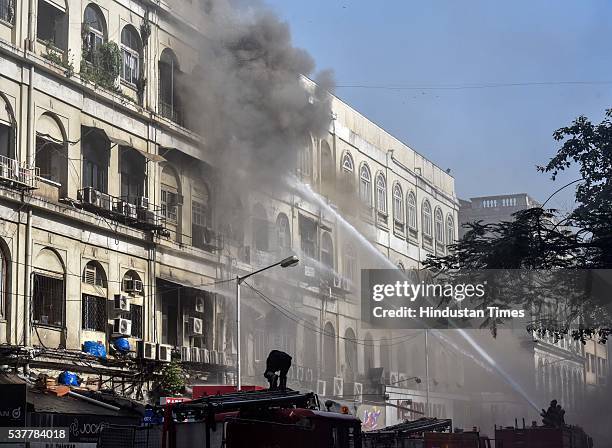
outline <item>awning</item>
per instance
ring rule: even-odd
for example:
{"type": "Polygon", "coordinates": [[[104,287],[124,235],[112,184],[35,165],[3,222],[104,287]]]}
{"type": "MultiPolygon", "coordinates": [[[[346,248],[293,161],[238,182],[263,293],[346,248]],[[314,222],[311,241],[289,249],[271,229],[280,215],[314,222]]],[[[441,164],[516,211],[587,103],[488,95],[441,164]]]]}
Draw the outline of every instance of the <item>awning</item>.
{"type": "Polygon", "coordinates": [[[39,118],[36,125],[36,132],[39,137],[59,143],[64,143],[64,137],[57,121],[52,117],[48,114],[44,113],[39,118]]]}
{"type": "Polygon", "coordinates": [[[157,154],[149,153],[136,148],[132,148],[141,154],[143,156],[149,160],[153,162],[162,162],[167,160],[163,157],[157,154]]]}
{"type": "Polygon", "coordinates": [[[113,146],[124,146],[133,148],[138,150],[142,153],[147,153],[147,143],[145,139],[140,138],[100,120],[89,117],[83,114],[81,122],[82,126],[90,128],[94,128],[103,131],[113,146]]]}
{"type": "Polygon", "coordinates": [[[157,278],[167,282],[175,284],[181,287],[194,289],[231,298],[235,297],[234,289],[231,289],[231,282],[214,284],[215,280],[204,280],[202,283],[198,284],[181,279],[179,280],[175,277],[165,274],[157,275],[157,278]]]}

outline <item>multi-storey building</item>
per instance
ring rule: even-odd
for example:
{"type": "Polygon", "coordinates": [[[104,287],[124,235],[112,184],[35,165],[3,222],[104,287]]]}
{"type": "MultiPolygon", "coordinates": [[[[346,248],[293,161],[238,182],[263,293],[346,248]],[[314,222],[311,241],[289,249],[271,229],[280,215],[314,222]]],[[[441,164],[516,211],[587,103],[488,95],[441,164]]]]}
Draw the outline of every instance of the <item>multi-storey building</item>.
{"type": "MultiPolygon", "coordinates": [[[[260,382],[267,350],[278,347],[294,354],[293,381],[331,395],[351,394],[373,366],[387,369],[387,382],[421,374],[423,362],[418,334],[401,339],[389,332],[361,329],[358,287],[359,268],[370,266],[373,249],[400,269],[417,268],[427,254],[444,252],[457,233],[458,207],[453,177],[338,99],[332,101],[333,116],[327,137],[307,141],[296,173],[325,198],[321,203],[291,192],[253,192],[232,206],[242,211],[231,225],[218,226],[216,171],[212,149],[201,144],[205,137],[192,132],[177,83],[197,66],[195,24],[207,10],[195,2],[173,10],[161,1],[0,0],[0,301],[1,363],[51,371],[69,369],[117,382],[147,385],[145,377],[134,378],[134,363],[162,363],[174,349],[192,373],[192,381],[232,381],[235,347],[234,292],[231,282],[236,276],[292,253],[298,253],[302,264],[285,276],[263,275],[244,288],[242,336],[244,382],[260,382]],[[116,336],[128,337],[133,347],[143,344],[136,360],[97,361],[80,353],[84,341],[100,341],[108,347],[116,336]],[[366,245],[351,228],[358,228],[370,239],[366,245]],[[122,56],[117,67],[110,57],[118,48],[122,56]]],[[[461,363],[443,352],[431,363],[433,389],[455,388],[447,372],[461,363]]]]}

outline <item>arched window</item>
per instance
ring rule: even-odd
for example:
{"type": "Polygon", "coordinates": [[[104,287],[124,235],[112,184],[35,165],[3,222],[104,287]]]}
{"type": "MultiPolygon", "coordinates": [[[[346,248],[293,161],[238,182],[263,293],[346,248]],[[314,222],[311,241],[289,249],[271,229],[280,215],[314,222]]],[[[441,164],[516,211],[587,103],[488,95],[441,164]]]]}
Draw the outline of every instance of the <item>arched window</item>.
{"type": "Polygon", "coordinates": [[[335,330],[333,326],[329,321],[325,324],[323,336],[324,334],[323,348],[324,352],[324,363],[323,368],[326,378],[336,377],[336,337],[335,330]]]}
{"type": "Polygon", "coordinates": [[[300,174],[303,178],[307,178],[311,177],[312,173],[313,159],[313,151],[311,138],[306,138],[303,149],[301,148],[299,159],[299,166],[300,174]]]}
{"type": "Polygon", "coordinates": [[[83,158],[83,172],[82,181],[83,187],[91,187],[106,194],[108,186],[108,170],[110,162],[110,142],[104,132],[97,129],[89,128],[82,128],[82,142],[81,142],[83,158]]]}
{"type": "Polygon", "coordinates": [[[403,198],[403,194],[401,186],[397,182],[393,188],[393,208],[394,220],[398,223],[403,227],[404,221],[403,198]]]}
{"type": "Polygon", "coordinates": [[[371,178],[371,174],[367,164],[363,164],[360,169],[360,183],[359,188],[360,198],[363,203],[367,206],[371,207],[372,203],[372,198],[371,185],[372,181],[371,178]]]}
{"type": "Polygon", "coordinates": [[[422,220],[423,234],[428,237],[432,237],[432,213],[431,206],[428,200],[425,200],[422,205],[422,220]]]}
{"type": "Polygon", "coordinates": [[[334,268],[334,255],[332,238],[328,232],[324,232],[322,235],[321,244],[321,262],[326,266],[332,269],[334,268]]]}
{"type": "Polygon", "coordinates": [[[89,4],[85,9],[84,15],[83,32],[85,41],[84,54],[84,58],[89,62],[93,64],[98,64],[98,50],[103,45],[106,40],[106,23],[102,12],[98,6],[94,4],[89,4]]]}
{"type": "Polygon", "coordinates": [[[99,262],[95,261],[89,261],[84,268],[83,273],[82,282],[90,285],[105,288],[107,287],[107,281],[106,274],[102,266],[99,262]]]}
{"type": "Polygon", "coordinates": [[[446,231],[447,239],[446,243],[449,244],[454,244],[455,242],[454,222],[453,218],[450,214],[447,216],[446,225],[446,231]]]}
{"type": "Polygon", "coordinates": [[[10,159],[15,159],[15,143],[16,129],[14,116],[11,108],[9,104],[1,94],[0,97],[0,156],[6,157],[10,159]]]}
{"type": "Polygon", "coordinates": [[[357,344],[356,337],[354,332],[351,328],[347,328],[344,335],[345,353],[345,362],[344,379],[345,383],[353,383],[355,379],[358,372],[357,357],[357,344]]]}
{"type": "Polygon", "coordinates": [[[180,75],[180,70],[178,60],[173,51],[166,47],[161,54],[158,66],[159,74],[159,106],[158,110],[159,114],[177,123],[181,124],[181,106],[178,94],[178,78],[180,75]]]}
{"type": "Polygon", "coordinates": [[[417,230],[417,215],[416,198],[414,192],[410,191],[407,196],[407,223],[410,229],[417,230]]]}
{"type": "Polygon", "coordinates": [[[439,207],[436,207],[434,216],[435,222],[435,239],[438,244],[444,244],[444,230],[443,213],[439,207]]]}
{"type": "Polygon", "coordinates": [[[140,295],[144,294],[144,286],[141,278],[139,274],[134,270],[129,270],[125,272],[122,281],[122,291],[129,294],[140,295]]]}
{"type": "Polygon", "coordinates": [[[125,201],[133,204],[137,204],[140,198],[146,196],[145,190],[146,184],[146,161],[143,155],[139,152],[132,148],[124,147],[120,147],[120,179],[121,183],[120,190],[120,197],[125,201]]]}
{"type": "Polygon", "coordinates": [[[345,246],[344,255],[344,268],[343,272],[344,276],[349,282],[349,286],[353,284],[357,278],[358,267],[357,264],[357,258],[354,247],[350,244],[348,242],[345,246]]]}
{"type": "Polygon", "coordinates": [[[291,249],[291,232],[289,220],[286,214],[280,213],[277,218],[276,222],[277,226],[278,238],[278,246],[283,249],[291,249]]]}
{"type": "Polygon", "coordinates": [[[255,249],[262,251],[268,251],[269,245],[269,235],[267,215],[264,207],[260,204],[256,204],[253,208],[252,227],[252,238],[255,249]]]}
{"type": "Polygon", "coordinates": [[[68,160],[67,159],[67,147],[65,141],[63,129],[57,117],[49,113],[43,113],[37,122],[36,129],[36,155],[35,160],[36,166],[39,170],[40,177],[53,181],[61,185],[64,193],[66,192],[68,160]]]}
{"type": "Polygon", "coordinates": [[[384,176],[382,173],[378,173],[376,180],[376,202],[377,210],[382,213],[387,213],[386,181],[384,176]]]}
{"type": "Polygon", "coordinates": [[[0,318],[6,317],[6,307],[8,302],[9,280],[9,264],[7,256],[7,252],[4,248],[4,243],[0,240],[0,318]]]}
{"type": "Polygon", "coordinates": [[[123,61],[121,75],[122,79],[127,82],[135,85],[139,79],[140,71],[140,64],[142,48],[140,37],[136,29],[131,25],[125,25],[121,34],[121,46],[123,61]]]}
{"type": "Polygon", "coordinates": [[[335,171],[333,159],[331,150],[329,145],[324,139],[321,143],[320,154],[321,152],[321,181],[324,187],[333,187],[334,182],[335,178],[335,171]]]}
{"type": "Polygon", "coordinates": [[[353,173],[354,169],[354,163],[352,157],[350,153],[346,152],[343,156],[342,160],[342,164],[341,166],[343,171],[347,173],[353,173]]]}

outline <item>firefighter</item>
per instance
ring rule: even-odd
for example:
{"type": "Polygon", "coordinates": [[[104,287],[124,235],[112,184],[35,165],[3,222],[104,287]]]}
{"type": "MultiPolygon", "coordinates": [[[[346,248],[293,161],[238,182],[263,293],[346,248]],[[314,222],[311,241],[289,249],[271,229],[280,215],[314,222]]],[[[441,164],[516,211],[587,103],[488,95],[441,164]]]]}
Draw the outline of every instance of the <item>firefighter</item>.
{"type": "Polygon", "coordinates": [[[264,374],[270,385],[269,390],[277,390],[279,387],[279,377],[280,379],[280,390],[286,390],[287,376],[288,371],[291,366],[292,357],[286,353],[278,350],[272,350],[269,354],[266,361],[266,370],[264,374]],[[275,373],[280,370],[280,376],[275,373]]]}

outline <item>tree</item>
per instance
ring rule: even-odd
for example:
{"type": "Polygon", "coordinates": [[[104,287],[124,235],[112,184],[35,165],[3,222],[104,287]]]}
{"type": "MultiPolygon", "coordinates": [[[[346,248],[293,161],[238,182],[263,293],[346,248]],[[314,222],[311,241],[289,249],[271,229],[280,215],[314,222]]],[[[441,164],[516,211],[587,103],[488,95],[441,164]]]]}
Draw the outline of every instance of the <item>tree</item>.
{"type": "MultiPolygon", "coordinates": [[[[569,322],[581,324],[570,332],[574,338],[583,340],[596,334],[604,343],[612,329],[612,315],[610,308],[612,287],[606,274],[596,270],[612,269],[612,109],[608,109],[602,123],[594,124],[582,115],[569,126],[558,129],[552,136],[561,145],[556,154],[546,165],[537,167],[537,171],[550,174],[553,181],[563,172],[575,166],[580,174],[580,178],[560,188],[557,192],[572,185],[577,185],[575,193],[575,209],[563,217],[558,210],[536,207],[513,214],[514,221],[489,224],[480,222],[468,223],[465,227],[469,229],[463,239],[451,246],[448,255],[440,257],[430,257],[424,262],[427,268],[454,278],[469,270],[520,270],[524,272],[547,271],[546,275],[538,275],[537,287],[521,289],[521,294],[501,289],[493,299],[507,302],[522,301],[525,306],[537,312],[530,328],[540,333],[549,333],[557,337],[569,332],[569,322]],[[563,297],[563,314],[556,310],[543,317],[540,311],[546,302],[550,303],[551,298],[563,297]]],[[[494,330],[501,320],[489,320],[485,323],[494,330]]]]}

